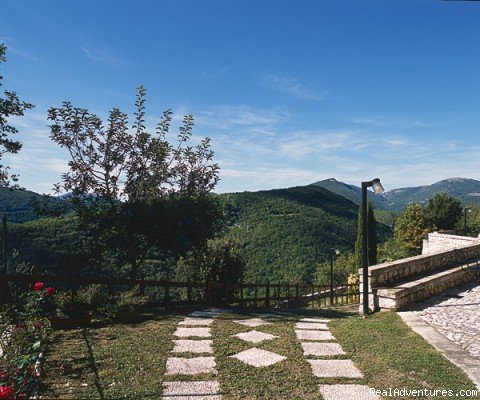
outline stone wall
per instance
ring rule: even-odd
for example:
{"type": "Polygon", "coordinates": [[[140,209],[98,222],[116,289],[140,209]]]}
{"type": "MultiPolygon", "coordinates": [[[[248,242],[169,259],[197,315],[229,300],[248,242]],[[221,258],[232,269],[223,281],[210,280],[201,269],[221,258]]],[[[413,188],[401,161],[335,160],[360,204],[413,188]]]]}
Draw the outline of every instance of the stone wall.
{"type": "MultiPolygon", "coordinates": [[[[460,261],[459,256],[463,259],[480,259],[480,241],[478,244],[462,247],[461,255],[455,249],[429,254],[425,254],[369,267],[368,281],[370,310],[375,310],[379,309],[379,305],[378,290],[382,288],[392,288],[396,286],[400,283],[415,280],[419,276],[426,276],[458,266],[460,261]]],[[[360,308],[362,308],[363,296],[363,278],[362,269],[359,270],[360,280],[361,301],[360,308]]],[[[429,293],[438,293],[437,288],[431,287],[429,293]]],[[[458,277],[458,284],[464,283],[463,276],[460,280],[461,273],[458,277]]],[[[448,279],[448,286],[452,287],[455,283],[448,279]]],[[[442,279],[442,285],[446,280],[442,279]]]]}
{"type": "Polygon", "coordinates": [[[480,244],[480,238],[475,238],[442,233],[438,232],[434,232],[428,234],[427,238],[423,240],[422,254],[429,254],[452,249],[456,248],[460,248],[476,244],[480,244]]]}

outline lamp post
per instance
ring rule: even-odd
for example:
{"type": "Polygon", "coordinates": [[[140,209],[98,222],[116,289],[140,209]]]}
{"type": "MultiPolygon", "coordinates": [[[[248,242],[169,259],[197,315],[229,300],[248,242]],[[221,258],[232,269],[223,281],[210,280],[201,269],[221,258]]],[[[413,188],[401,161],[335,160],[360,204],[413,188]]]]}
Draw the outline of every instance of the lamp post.
{"type": "Polygon", "coordinates": [[[333,281],[333,262],[334,256],[336,257],[340,255],[340,251],[338,249],[332,248],[330,250],[330,306],[334,305],[333,304],[333,286],[334,288],[333,281]]]}
{"type": "Polygon", "coordinates": [[[362,267],[363,289],[363,314],[366,315],[369,313],[368,293],[368,226],[367,216],[368,218],[367,207],[367,191],[368,187],[372,187],[373,191],[376,193],[383,193],[384,189],[378,177],[370,181],[362,182],[361,186],[362,190],[362,201],[361,206],[362,208],[361,213],[363,221],[362,253],[362,267]]]}
{"type": "Polygon", "coordinates": [[[467,211],[471,211],[472,210],[468,207],[464,207],[464,235],[467,236],[467,211]]]}

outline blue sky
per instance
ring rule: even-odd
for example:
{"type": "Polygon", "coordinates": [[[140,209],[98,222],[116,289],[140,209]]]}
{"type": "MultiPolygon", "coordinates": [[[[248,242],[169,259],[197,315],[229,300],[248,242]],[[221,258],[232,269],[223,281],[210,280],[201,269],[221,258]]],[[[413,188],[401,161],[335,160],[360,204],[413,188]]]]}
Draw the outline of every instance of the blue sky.
{"type": "Polygon", "coordinates": [[[377,0],[283,1],[279,0],[125,1],[1,0],[0,39],[8,46],[7,63],[3,64],[4,89],[15,90],[24,99],[36,104],[36,108],[14,122],[21,131],[19,138],[25,143],[21,154],[5,157],[13,171],[21,173],[21,184],[32,191],[48,192],[66,168],[67,155],[48,139],[47,109],[68,100],[104,117],[113,106],[132,113],[136,86],[141,83],[148,89],[147,110],[149,124],[154,125],[164,108],[173,108],[178,120],[186,113],[192,113],[196,119],[195,137],[210,136],[222,174],[217,192],[267,189],[307,184],[330,177],[354,184],[379,176],[387,189],[432,183],[444,178],[459,176],[480,179],[480,3],[456,1],[402,0],[377,0]]]}

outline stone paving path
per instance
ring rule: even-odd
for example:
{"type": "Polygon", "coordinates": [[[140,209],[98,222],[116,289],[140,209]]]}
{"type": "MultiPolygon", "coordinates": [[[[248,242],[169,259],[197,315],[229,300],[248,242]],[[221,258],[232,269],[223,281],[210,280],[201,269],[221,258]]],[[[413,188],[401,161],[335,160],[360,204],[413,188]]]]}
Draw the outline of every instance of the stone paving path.
{"type": "MultiPolygon", "coordinates": [[[[335,338],[329,330],[327,324],[329,319],[313,318],[304,318],[295,324],[295,331],[297,338],[301,341],[301,345],[305,356],[312,369],[314,376],[321,378],[363,378],[363,375],[354,364],[352,360],[333,358],[332,357],[341,357],[346,355],[340,344],[333,342],[335,338]]],[[[319,392],[325,400],[375,400],[380,398],[376,395],[372,395],[368,386],[356,384],[333,384],[329,385],[323,384],[319,386],[319,392]]]]}
{"type": "MultiPolygon", "coordinates": [[[[216,364],[213,354],[211,335],[211,326],[218,311],[196,311],[179,323],[174,334],[172,356],[167,359],[164,387],[162,399],[167,400],[222,400],[219,381],[215,380],[169,380],[170,377],[178,377],[187,376],[204,378],[206,374],[217,375],[216,364]]],[[[340,345],[335,340],[327,325],[329,319],[313,318],[303,318],[295,324],[295,333],[300,342],[307,361],[311,366],[313,375],[319,378],[338,378],[361,379],[363,375],[354,364],[352,360],[346,359],[346,354],[340,345]]],[[[279,314],[256,314],[253,318],[235,320],[236,323],[247,327],[251,330],[232,335],[238,339],[252,344],[253,347],[233,355],[231,357],[256,368],[265,368],[286,360],[286,356],[255,347],[260,343],[277,338],[278,336],[255,330],[257,326],[273,324],[261,318],[283,317],[279,314]]],[[[357,384],[321,384],[317,387],[324,400],[379,400],[379,396],[371,395],[369,386],[357,384]]]]}
{"type": "Polygon", "coordinates": [[[460,288],[451,289],[443,294],[412,306],[409,310],[414,312],[419,315],[422,319],[431,325],[450,340],[459,345],[476,358],[480,359],[480,282],[476,281],[460,288]]]}
{"type": "Polygon", "coordinates": [[[209,311],[197,311],[192,313],[178,324],[177,328],[173,335],[177,338],[173,340],[174,346],[172,351],[175,355],[168,358],[166,364],[166,370],[165,375],[167,380],[163,384],[163,392],[162,399],[167,400],[218,400],[222,399],[219,382],[214,380],[208,381],[201,380],[185,381],[168,381],[169,376],[193,376],[203,374],[208,374],[217,375],[216,364],[213,352],[211,336],[211,327],[215,316],[219,314],[222,310],[213,310],[209,311]],[[182,353],[191,357],[181,357],[182,353]]]}

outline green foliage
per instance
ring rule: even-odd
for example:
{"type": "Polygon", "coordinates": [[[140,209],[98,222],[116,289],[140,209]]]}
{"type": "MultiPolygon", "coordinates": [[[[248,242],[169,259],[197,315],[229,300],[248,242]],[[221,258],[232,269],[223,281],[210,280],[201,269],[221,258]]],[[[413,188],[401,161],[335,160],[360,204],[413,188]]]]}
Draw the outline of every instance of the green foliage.
{"type": "Polygon", "coordinates": [[[398,239],[394,237],[389,239],[382,243],[378,247],[378,263],[392,262],[393,261],[409,257],[415,255],[416,253],[413,249],[405,247],[398,239]]]}
{"type": "Polygon", "coordinates": [[[346,199],[320,187],[308,186],[256,192],[230,193],[221,197],[228,197],[238,215],[225,234],[227,238],[234,239],[242,244],[242,253],[245,264],[244,282],[288,282],[295,283],[312,282],[317,264],[328,259],[330,248],[334,247],[344,251],[351,250],[355,239],[357,207],[346,199]]]}
{"type": "MultiPolygon", "coordinates": [[[[375,219],[372,203],[369,200],[367,208],[367,221],[368,235],[367,239],[368,251],[368,265],[375,265],[377,262],[377,247],[378,241],[377,237],[376,228],[377,223],[375,219]]],[[[362,267],[362,248],[363,244],[364,224],[362,212],[362,208],[360,205],[358,213],[358,217],[357,238],[355,245],[355,251],[357,262],[357,267],[360,268],[362,267]]]]}
{"type": "Polygon", "coordinates": [[[420,204],[416,203],[408,206],[398,217],[395,224],[394,232],[394,236],[397,242],[404,246],[408,250],[419,254],[421,249],[422,243],[427,233],[435,230],[435,227],[430,224],[427,218],[425,211],[420,204]]]}
{"type": "MultiPolygon", "coordinates": [[[[351,253],[342,254],[334,259],[333,268],[333,280],[334,286],[337,285],[346,283],[350,274],[358,274],[357,259],[355,253],[349,252],[351,253]]],[[[315,271],[314,280],[314,284],[325,285],[330,285],[330,262],[323,262],[325,263],[318,264],[315,271]]]]}
{"type": "MultiPolygon", "coordinates": [[[[11,136],[17,134],[18,130],[14,126],[9,124],[8,121],[11,117],[19,116],[23,116],[25,111],[34,107],[32,104],[20,100],[15,92],[8,91],[4,91],[4,97],[0,97],[0,163],[4,153],[10,153],[14,154],[19,152],[22,147],[22,143],[11,138],[11,136]]],[[[0,186],[9,186],[12,180],[14,182],[18,181],[18,175],[9,175],[9,167],[0,164],[0,186]]],[[[0,43],[0,64],[6,61],[6,46],[2,43],[0,43]]],[[[2,85],[3,78],[0,74],[0,88],[2,85]]]]}
{"type": "Polygon", "coordinates": [[[430,199],[429,200],[425,208],[425,214],[427,219],[432,226],[436,226],[438,229],[445,230],[453,230],[462,216],[463,208],[460,201],[454,198],[445,192],[440,192],[430,199]]]}
{"type": "Polygon", "coordinates": [[[240,244],[225,237],[208,240],[206,247],[189,252],[186,257],[181,257],[177,264],[177,279],[184,281],[189,280],[193,282],[206,282],[207,280],[236,283],[240,281],[244,270],[244,262],[240,250],[240,244]]]}

